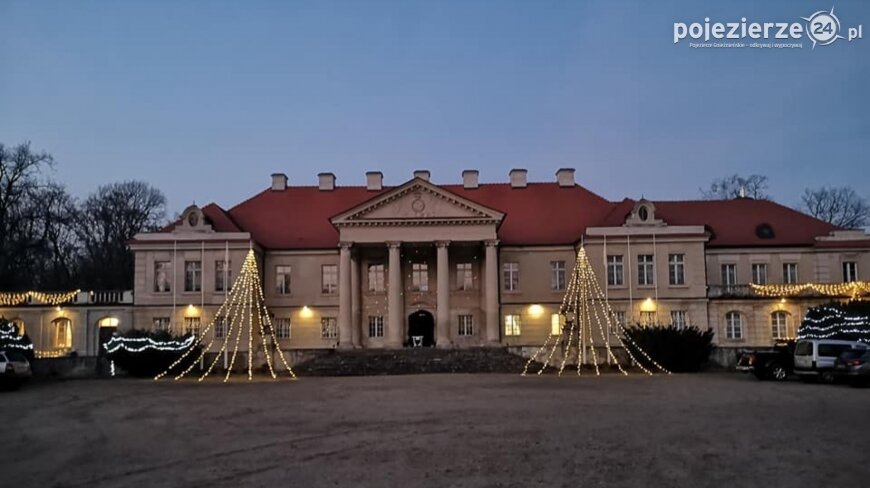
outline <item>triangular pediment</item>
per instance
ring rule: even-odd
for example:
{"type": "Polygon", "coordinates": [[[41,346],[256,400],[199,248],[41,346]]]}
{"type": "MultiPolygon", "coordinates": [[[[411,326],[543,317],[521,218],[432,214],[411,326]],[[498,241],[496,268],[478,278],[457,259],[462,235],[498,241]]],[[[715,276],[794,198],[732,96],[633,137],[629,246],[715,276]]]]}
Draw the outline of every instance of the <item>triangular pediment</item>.
{"type": "Polygon", "coordinates": [[[336,216],[331,219],[334,225],[400,225],[404,223],[429,223],[500,222],[503,217],[502,213],[457,195],[420,178],[415,178],[406,183],[336,216]]]}

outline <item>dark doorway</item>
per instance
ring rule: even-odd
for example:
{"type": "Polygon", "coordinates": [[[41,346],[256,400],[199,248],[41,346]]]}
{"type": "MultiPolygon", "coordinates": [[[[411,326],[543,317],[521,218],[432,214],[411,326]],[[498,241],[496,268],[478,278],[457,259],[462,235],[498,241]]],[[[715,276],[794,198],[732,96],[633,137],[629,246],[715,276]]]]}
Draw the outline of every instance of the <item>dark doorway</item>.
{"type": "Polygon", "coordinates": [[[103,326],[98,328],[99,332],[99,347],[98,356],[103,356],[106,352],[104,345],[107,342],[111,339],[117,330],[117,326],[103,326]]]}
{"type": "Polygon", "coordinates": [[[430,347],[434,346],[434,318],[432,314],[425,310],[419,310],[408,316],[408,335],[407,342],[409,346],[415,346],[415,336],[419,344],[423,347],[430,347]]]}

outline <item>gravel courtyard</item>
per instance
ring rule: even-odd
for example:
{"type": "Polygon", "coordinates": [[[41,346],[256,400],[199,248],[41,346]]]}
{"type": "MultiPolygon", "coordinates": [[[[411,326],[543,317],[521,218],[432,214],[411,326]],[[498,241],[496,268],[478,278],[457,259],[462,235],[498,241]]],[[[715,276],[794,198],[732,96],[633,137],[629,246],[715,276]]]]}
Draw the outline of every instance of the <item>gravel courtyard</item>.
{"type": "Polygon", "coordinates": [[[270,486],[429,486],[714,487],[737,486],[867,486],[869,477],[867,441],[870,430],[870,390],[838,386],[762,383],[738,374],[696,375],[562,378],[507,375],[436,375],[303,379],[299,381],[211,382],[159,382],[122,379],[35,383],[15,392],[0,392],[0,404],[7,420],[0,425],[4,448],[0,463],[0,486],[270,486]]]}

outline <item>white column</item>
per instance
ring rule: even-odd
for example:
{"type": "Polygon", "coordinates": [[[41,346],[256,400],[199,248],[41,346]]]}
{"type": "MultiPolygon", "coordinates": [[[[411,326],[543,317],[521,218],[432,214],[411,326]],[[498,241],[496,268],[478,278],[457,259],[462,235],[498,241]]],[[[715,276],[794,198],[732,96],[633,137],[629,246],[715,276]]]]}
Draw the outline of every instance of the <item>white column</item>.
{"type": "Polygon", "coordinates": [[[338,286],[339,290],[339,313],[338,317],[339,337],[339,347],[343,348],[352,347],[352,341],[351,322],[352,316],[351,277],[351,252],[350,248],[351,244],[347,242],[340,242],[340,249],[339,278],[338,286]]]}
{"type": "Polygon", "coordinates": [[[404,307],[402,290],[403,290],[400,250],[401,246],[401,242],[387,242],[389,250],[388,305],[389,314],[388,321],[386,325],[387,345],[391,347],[401,347],[403,342],[404,328],[404,307]]]}
{"type": "Polygon", "coordinates": [[[485,242],[485,305],[486,327],[486,341],[492,343],[500,342],[499,325],[498,283],[498,268],[497,247],[498,241],[494,240],[489,240],[485,242]]]}
{"type": "Polygon", "coordinates": [[[437,336],[436,345],[439,347],[450,347],[450,320],[449,297],[450,290],[449,281],[449,264],[448,251],[449,241],[436,241],[437,257],[437,293],[436,326],[437,336]]]}
{"type": "Polygon", "coordinates": [[[361,336],[361,305],[360,298],[361,294],[360,283],[360,257],[351,253],[351,271],[350,275],[351,287],[351,331],[352,345],[355,347],[362,347],[361,336]]]}

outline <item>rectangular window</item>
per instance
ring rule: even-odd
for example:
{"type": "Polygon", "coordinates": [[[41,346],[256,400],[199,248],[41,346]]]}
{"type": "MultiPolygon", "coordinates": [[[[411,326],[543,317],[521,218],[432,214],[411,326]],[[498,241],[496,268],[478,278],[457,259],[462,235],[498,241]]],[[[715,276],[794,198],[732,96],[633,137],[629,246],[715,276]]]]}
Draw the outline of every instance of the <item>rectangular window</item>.
{"type": "Polygon", "coordinates": [[[657,321],[656,312],[646,311],[641,311],[641,325],[650,326],[657,325],[657,321]]]}
{"type": "Polygon", "coordinates": [[[337,319],[334,317],[322,317],[321,320],[321,337],[324,339],[337,339],[338,337],[337,319]]]}
{"type": "Polygon", "coordinates": [[[780,311],[772,313],[771,317],[771,322],[772,338],[777,339],[785,339],[790,337],[788,323],[789,315],[785,312],[780,311]]]}
{"type": "Polygon", "coordinates": [[[368,336],[371,338],[380,337],[384,336],[384,316],[369,316],[368,321],[368,336]]]}
{"type": "Polygon", "coordinates": [[[385,266],[382,264],[370,264],[368,267],[368,290],[371,292],[385,292],[385,266]]]}
{"type": "Polygon", "coordinates": [[[289,318],[275,318],[274,329],[276,338],[281,339],[289,339],[291,336],[291,323],[289,318]]]}
{"type": "Polygon", "coordinates": [[[789,284],[793,284],[798,283],[798,263],[783,263],[783,282],[789,284]]]}
{"type": "Polygon", "coordinates": [[[655,284],[655,273],[653,255],[644,254],[642,255],[638,255],[638,285],[645,286],[650,286],[655,284]]]}
{"type": "Polygon", "coordinates": [[[726,329],[726,339],[742,339],[743,335],[742,316],[736,312],[728,312],[725,317],[726,329]]]}
{"type": "Polygon", "coordinates": [[[337,265],[324,265],[321,267],[322,277],[321,281],[322,283],[321,290],[323,294],[334,294],[337,292],[338,274],[338,269],[337,265]]]}
{"type": "Polygon", "coordinates": [[[425,292],[429,291],[428,284],[429,279],[428,274],[428,263],[412,263],[412,276],[411,291],[425,292]]]}
{"type": "Polygon", "coordinates": [[[673,286],[685,285],[685,258],[684,254],[669,254],[669,284],[673,286]]]}
{"type": "Polygon", "coordinates": [[[721,280],[723,286],[736,286],[737,280],[736,264],[721,264],[721,280]]]}
{"type": "Polygon", "coordinates": [[[561,335],[566,322],[564,316],[560,314],[556,313],[557,314],[551,314],[551,335],[561,335]]]}
{"type": "Polygon", "coordinates": [[[197,292],[202,290],[202,265],[200,261],[185,261],[185,286],[184,290],[187,292],[197,292]]]}
{"type": "Polygon", "coordinates": [[[184,328],[185,334],[199,336],[201,329],[201,321],[200,317],[184,317],[184,328]]]}
{"type": "Polygon", "coordinates": [[[456,263],[456,270],[457,290],[464,291],[473,290],[473,278],[472,263],[456,263]]]}
{"type": "Polygon", "coordinates": [[[518,291],[519,277],[519,264],[515,262],[507,262],[503,264],[503,271],[504,287],[505,291],[518,291]]]}
{"type": "Polygon", "coordinates": [[[229,287],[231,282],[231,263],[224,260],[219,260],[215,262],[215,292],[224,292],[229,291],[229,287]]]}
{"type": "Polygon", "coordinates": [[[623,255],[607,255],[607,282],[608,286],[623,286],[624,282],[624,272],[623,255]]]}
{"type": "Polygon", "coordinates": [[[843,276],[844,282],[851,282],[858,281],[858,263],[853,261],[844,261],[843,264],[843,276]]]}
{"type": "Polygon", "coordinates": [[[279,265],[275,267],[276,273],[275,292],[280,295],[286,295],[291,293],[291,281],[292,267],[288,265],[279,265]]]}
{"type": "Polygon", "coordinates": [[[171,323],[169,317],[153,317],[153,330],[166,331],[170,330],[171,323]]]}
{"type": "Polygon", "coordinates": [[[752,278],[752,282],[755,284],[762,285],[767,284],[767,273],[768,267],[766,263],[753,263],[751,266],[752,278]]]}
{"type": "Polygon", "coordinates": [[[171,278],[172,276],[171,261],[154,261],[154,292],[161,293],[171,292],[171,278]]]}
{"type": "Polygon", "coordinates": [[[505,336],[519,336],[521,330],[520,319],[520,315],[513,314],[509,315],[505,315],[505,336]]]}
{"type": "Polygon", "coordinates": [[[226,337],[227,332],[227,322],[225,317],[216,317],[214,324],[214,337],[217,339],[226,337]]]}
{"type": "Polygon", "coordinates": [[[72,347],[72,339],[71,320],[67,319],[56,319],[54,322],[55,329],[54,344],[54,348],[59,349],[66,349],[72,347]]]}
{"type": "Polygon", "coordinates": [[[469,336],[473,335],[473,315],[458,315],[458,336],[469,336]]]}
{"type": "Polygon", "coordinates": [[[682,329],[688,326],[687,313],[683,310],[672,310],[670,313],[671,319],[671,323],[674,327],[678,329],[682,329]]]}
{"type": "Polygon", "coordinates": [[[613,313],[610,326],[612,334],[621,335],[621,330],[626,324],[626,317],[624,311],[613,311],[613,313]]]}
{"type": "Polygon", "coordinates": [[[561,291],[565,290],[566,284],[566,272],[565,261],[550,261],[551,271],[551,289],[555,291],[561,291]]]}

